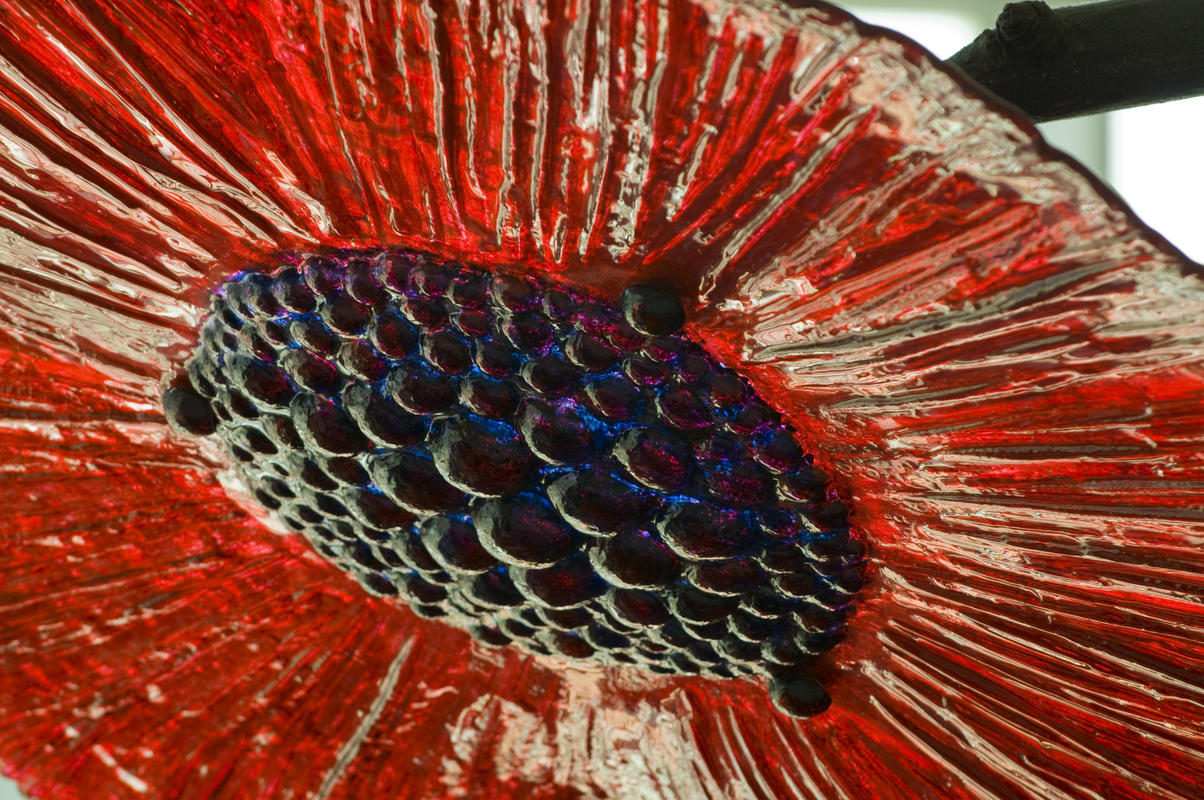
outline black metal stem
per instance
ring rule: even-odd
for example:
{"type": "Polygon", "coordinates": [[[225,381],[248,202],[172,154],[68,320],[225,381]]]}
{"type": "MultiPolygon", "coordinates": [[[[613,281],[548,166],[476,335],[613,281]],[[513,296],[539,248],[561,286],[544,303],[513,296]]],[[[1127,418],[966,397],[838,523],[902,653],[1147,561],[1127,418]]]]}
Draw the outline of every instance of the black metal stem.
{"type": "Polygon", "coordinates": [[[947,61],[982,85],[1022,109],[1038,122],[1073,117],[1204,94],[1204,0],[1110,0],[1053,10],[1043,2],[1010,3],[1002,10],[994,29],[986,31],[947,61]]]}

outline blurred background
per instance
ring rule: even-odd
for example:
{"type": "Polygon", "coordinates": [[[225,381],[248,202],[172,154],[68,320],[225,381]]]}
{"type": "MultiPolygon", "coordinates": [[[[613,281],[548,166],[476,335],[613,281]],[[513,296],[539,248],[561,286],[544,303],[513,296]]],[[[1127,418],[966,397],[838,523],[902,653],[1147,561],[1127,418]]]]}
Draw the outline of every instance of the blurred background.
{"type": "MultiPolygon", "coordinates": [[[[1043,136],[1108,182],[1129,203],[1138,216],[1196,261],[1204,262],[1204,151],[1200,144],[1204,121],[1204,97],[1042,125],[1043,136]]],[[[835,2],[870,23],[897,30],[919,42],[941,59],[948,58],[993,24],[1006,0],[896,0],[879,4],[835,2]]],[[[0,777],[0,800],[22,800],[12,782],[0,777]]],[[[1054,7],[1078,4],[1082,0],[1046,0],[1054,7]]]]}
{"type": "MultiPolygon", "coordinates": [[[[1044,137],[1111,184],[1141,219],[1198,262],[1204,262],[1204,155],[1199,143],[1204,125],[1204,97],[1040,125],[1044,137]]],[[[900,31],[945,60],[993,24],[1007,0],[873,0],[854,2],[833,2],[868,22],[900,31]]],[[[1085,0],[1045,0],[1052,8],[1083,4],[1085,0]]]]}

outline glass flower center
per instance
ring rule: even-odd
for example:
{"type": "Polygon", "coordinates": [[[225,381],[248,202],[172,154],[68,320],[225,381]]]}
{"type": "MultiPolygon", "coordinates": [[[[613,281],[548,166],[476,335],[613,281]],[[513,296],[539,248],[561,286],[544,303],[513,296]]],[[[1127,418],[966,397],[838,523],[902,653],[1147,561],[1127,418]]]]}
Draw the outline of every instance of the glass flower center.
{"type": "Polygon", "coordinates": [[[640,667],[658,673],[720,677],[765,676],[778,706],[800,717],[820,712],[829,701],[815,674],[819,659],[838,642],[863,575],[865,548],[850,532],[845,508],[780,417],[737,375],[680,332],[680,306],[661,289],[633,286],[619,307],[591,295],[535,278],[483,271],[410,251],[386,250],[291,258],[271,270],[240,272],[217,289],[187,369],[163,397],[169,421],[192,434],[217,437],[256,499],[372,595],[400,598],[419,615],[463,627],[488,646],[513,644],[533,653],[640,667]]]}

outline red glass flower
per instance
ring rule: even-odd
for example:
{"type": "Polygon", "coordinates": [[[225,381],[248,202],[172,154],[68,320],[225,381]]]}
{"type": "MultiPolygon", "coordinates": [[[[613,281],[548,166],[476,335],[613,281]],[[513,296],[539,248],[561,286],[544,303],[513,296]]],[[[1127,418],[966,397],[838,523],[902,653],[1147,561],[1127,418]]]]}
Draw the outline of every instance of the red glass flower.
{"type": "Polygon", "coordinates": [[[1040,142],[1030,124],[966,88],[918,47],[823,6],[787,9],[759,2],[393,4],[0,2],[0,461],[8,520],[1,603],[0,750],[4,768],[34,797],[425,797],[1190,798],[1204,781],[1202,544],[1204,540],[1204,292],[1198,268],[1143,228],[1105,188],[1040,142]],[[211,290],[232,273],[282,252],[383,245],[413,248],[493,270],[539,272],[611,299],[637,280],[672,285],[685,300],[689,335],[742,374],[790,421],[855,508],[857,526],[872,544],[872,577],[846,640],[834,653],[830,711],[805,722],[776,713],[759,685],[548,663],[475,646],[467,635],[366,594],[297,539],[268,530],[215,480],[225,463],[164,424],[157,397],[189,352],[211,290]]]}

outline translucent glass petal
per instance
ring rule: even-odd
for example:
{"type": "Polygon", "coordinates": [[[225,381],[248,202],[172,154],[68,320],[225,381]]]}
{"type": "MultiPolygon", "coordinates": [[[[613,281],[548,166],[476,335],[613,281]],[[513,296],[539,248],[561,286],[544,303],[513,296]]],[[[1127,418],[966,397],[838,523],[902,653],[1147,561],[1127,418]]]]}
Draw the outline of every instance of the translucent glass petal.
{"type": "Polygon", "coordinates": [[[5,768],[36,796],[311,797],[803,797],[807,798],[1188,797],[1204,780],[1202,730],[1204,299],[1199,270],[1138,224],[1106,189],[1046,148],[1015,113],[976,96],[913,44],[866,29],[829,7],[785,8],[759,2],[508,3],[0,2],[0,404],[0,495],[12,513],[0,597],[0,750],[5,768]],[[473,649],[466,636],[367,597],[296,542],[252,521],[211,479],[220,464],[167,431],[154,401],[163,377],[183,359],[209,291],[227,275],[278,250],[378,244],[411,246],[492,268],[546,270],[613,298],[635,278],[668,282],[687,300],[688,330],[787,414],[855,504],[857,523],[874,541],[875,581],[836,662],[832,710],[806,723],[777,715],[760,687],[553,666],[473,649]]]}

